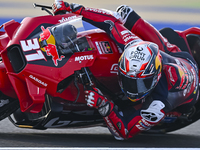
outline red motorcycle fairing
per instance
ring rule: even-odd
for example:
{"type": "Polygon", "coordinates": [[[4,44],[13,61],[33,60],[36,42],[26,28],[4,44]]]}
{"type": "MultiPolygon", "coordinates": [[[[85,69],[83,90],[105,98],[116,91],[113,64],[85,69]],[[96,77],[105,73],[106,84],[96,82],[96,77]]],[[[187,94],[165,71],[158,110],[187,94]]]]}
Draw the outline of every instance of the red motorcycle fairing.
{"type": "Polygon", "coordinates": [[[9,41],[9,37],[8,36],[5,32],[1,31],[0,32],[0,52],[6,47],[9,41]]]}
{"type": "MultiPolygon", "coordinates": [[[[117,67],[118,59],[120,56],[119,49],[116,45],[104,31],[97,29],[78,33],[78,38],[85,37],[89,45],[89,47],[81,52],[76,52],[73,54],[64,55],[63,59],[58,62],[58,67],[53,62],[53,58],[40,49],[37,36],[42,33],[41,26],[45,28],[59,23],[64,18],[76,18],[76,16],[72,14],[65,14],[67,15],[48,16],[29,18],[25,18],[20,25],[16,26],[16,23],[13,22],[13,31],[13,35],[8,31],[12,26],[12,24],[5,24],[5,31],[10,39],[8,44],[1,54],[5,65],[5,68],[0,69],[2,71],[6,70],[8,76],[7,81],[11,83],[14,90],[9,90],[15,94],[8,95],[19,99],[21,111],[26,112],[36,113],[40,112],[45,101],[45,95],[47,94],[53,97],[61,99],[63,101],[73,102],[76,100],[77,103],[86,103],[82,84],[78,84],[80,92],[79,98],[77,97],[78,93],[76,85],[71,81],[68,87],[61,92],[58,89],[58,85],[67,78],[73,75],[74,71],[81,70],[81,68],[88,67],[96,79],[113,92],[119,92],[120,90],[117,80],[117,67]]],[[[0,89],[3,89],[6,85],[0,84],[0,89]]],[[[1,75],[5,77],[5,74],[1,75]]]]}
{"type": "Polygon", "coordinates": [[[6,69],[4,63],[2,62],[0,62],[0,80],[1,78],[0,87],[0,91],[6,95],[11,95],[12,97],[13,98],[17,98],[17,96],[8,77],[6,73],[6,69]]]}
{"type": "MultiPolygon", "coordinates": [[[[25,68],[19,73],[8,73],[9,78],[14,88],[16,93],[17,93],[20,104],[20,107],[23,112],[27,112],[30,111],[30,112],[35,113],[40,112],[41,109],[45,100],[45,93],[47,93],[54,97],[62,97],[60,98],[66,99],[70,101],[74,101],[76,95],[73,94],[73,93],[66,90],[61,93],[57,92],[57,85],[63,80],[67,77],[73,74],[75,70],[79,70],[84,67],[87,67],[92,66],[94,61],[96,57],[96,55],[95,51],[90,51],[92,52],[83,52],[77,53],[71,56],[68,61],[64,66],[59,68],[43,66],[39,65],[27,64],[25,68]],[[93,58],[91,60],[87,60],[80,62],[75,59],[83,57],[87,57],[90,56],[93,58]]],[[[74,88],[70,88],[71,91],[74,88]]]]}

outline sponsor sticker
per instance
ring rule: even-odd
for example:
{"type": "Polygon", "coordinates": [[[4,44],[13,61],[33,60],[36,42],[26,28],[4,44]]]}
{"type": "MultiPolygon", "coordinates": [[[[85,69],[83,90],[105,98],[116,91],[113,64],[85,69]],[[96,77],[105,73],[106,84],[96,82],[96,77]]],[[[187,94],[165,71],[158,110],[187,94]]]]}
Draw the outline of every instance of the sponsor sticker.
{"type": "Polygon", "coordinates": [[[109,54],[113,53],[113,52],[110,45],[108,41],[103,41],[101,42],[95,42],[95,43],[100,54],[109,54]]]}
{"type": "Polygon", "coordinates": [[[41,84],[46,87],[47,87],[48,84],[33,76],[34,75],[29,75],[29,79],[30,78],[39,83],[40,84],[41,84]]]}
{"type": "Polygon", "coordinates": [[[94,59],[94,56],[92,55],[85,55],[83,56],[79,56],[75,57],[75,61],[79,61],[92,60],[94,59]]]}
{"type": "Polygon", "coordinates": [[[111,66],[110,73],[113,73],[116,74],[114,73],[118,74],[118,64],[116,64],[118,63],[114,64],[111,66]]]}

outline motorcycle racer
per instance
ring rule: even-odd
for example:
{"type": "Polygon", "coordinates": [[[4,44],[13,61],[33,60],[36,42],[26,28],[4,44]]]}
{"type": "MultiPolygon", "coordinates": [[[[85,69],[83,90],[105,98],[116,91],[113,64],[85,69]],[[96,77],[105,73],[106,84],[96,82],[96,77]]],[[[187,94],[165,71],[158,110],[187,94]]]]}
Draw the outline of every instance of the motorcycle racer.
{"type": "Polygon", "coordinates": [[[161,122],[169,111],[176,110],[181,113],[188,113],[197,100],[198,98],[198,71],[196,62],[193,59],[187,52],[183,52],[175,45],[170,44],[155,28],[145,21],[130,7],[123,5],[117,8],[116,12],[99,9],[88,8],[78,4],[70,4],[61,0],[56,0],[52,7],[55,15],[62,13],[71,12],[83,16],[83,20],[88,22],[97,27],[105,31],[116,43],[124,51],[119,60],[119,84],[122,90],[131,101],[141,103],[141,107],[128,107],[123,110],[119,110],[115,104],[103,95],[99,89],[89,90],[86,91],[87,106],[96,108],[103,117],[110,131],[116,139],[121,140],[130,138],[142,131],[147,130],[161,122]]]}

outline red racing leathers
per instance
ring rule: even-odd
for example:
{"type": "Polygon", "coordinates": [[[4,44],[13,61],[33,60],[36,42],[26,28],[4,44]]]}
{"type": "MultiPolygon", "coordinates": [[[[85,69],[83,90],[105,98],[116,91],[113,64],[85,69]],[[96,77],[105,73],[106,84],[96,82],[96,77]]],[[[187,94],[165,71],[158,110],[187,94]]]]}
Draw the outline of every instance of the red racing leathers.
{"type": "MultiPolygon", "coordinates": [[[[112,13],[104,10],[83,7],[79,6],[72,9],[72,12],[83,16],[83,20],[88,22],[97,27],[105,31],[116,43],[122,50],[129,46],[129,45],[143,40],[153,42],[157,44],[162,52],[161,54],[163,59],[163,69],[161,78],[151,95],[148,101],[143,102],[141,107],[131,107],[127,106],[127,109],[119,111],[114,105],[114,103],[110,101],[97,91],[87,91],[88,103],[94,107],[99,109],[100,114],[102,114],[109,129],[116,139],[127,139],[142,131],[150,129],[153,126],[159,123],[165,116],[169,112],[179,107],[180,112],[184,110],[187,112],[185,108],[190,109],[196,101],[198,97],[198,72],[196,63],[188,53],[182,53],[178,47],[169,43],[155,28],[138,16],[134,11],[130,14],[124,25],[120,20],[120,16],[116,12],[112,13]]],[[[68,12],[72,8],[72,5],[66,9],[68,12]]]]}

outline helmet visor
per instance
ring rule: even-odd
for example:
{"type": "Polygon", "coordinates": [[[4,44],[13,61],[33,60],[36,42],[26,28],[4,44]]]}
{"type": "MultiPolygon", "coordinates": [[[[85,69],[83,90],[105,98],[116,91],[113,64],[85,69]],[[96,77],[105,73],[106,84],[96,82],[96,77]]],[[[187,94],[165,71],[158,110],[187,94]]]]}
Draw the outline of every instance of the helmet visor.
{"type": "Polygon", "coordinates": [[[154,86],[156,82],[154,81],[156,80],[155,76],[152,76],[144,78],[135,78],[127,76],[119,72],[119,83],[123,91],[126,93],[128,97],[132,99],[136,99],[140,97],[142,97],[148,93],[154,86]]]}

